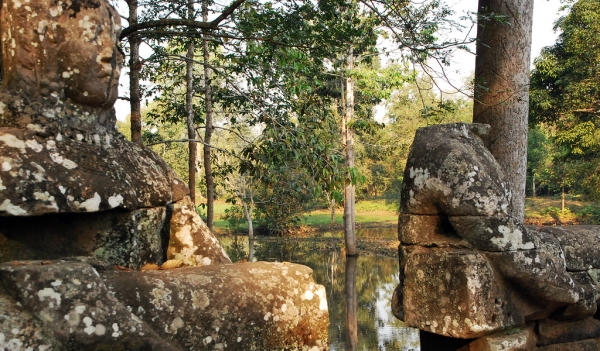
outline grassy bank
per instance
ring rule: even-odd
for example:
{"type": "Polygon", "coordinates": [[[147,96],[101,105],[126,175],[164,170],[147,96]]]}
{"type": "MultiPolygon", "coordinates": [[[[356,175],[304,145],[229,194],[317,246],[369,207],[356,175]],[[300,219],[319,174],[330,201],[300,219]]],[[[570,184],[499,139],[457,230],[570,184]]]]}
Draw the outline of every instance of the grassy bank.
{"type": "MultiPolygon", "coordinates": [[[[577,198],[569,197],[565,200],[565,212],[562,211],[562,200],[557,197],[538,197],[536,198],[527,198],[525,211],[526,223],[534,225],[553,225],[560,224],[564,225],[577,224],[600,224],[600,205],[583,201],[577,198]]],[[[397,225],[397,203],[381,199],[362,200],[356,204],[356,223],[358,227],[393,227],[397,225]]],[[[334,219],[332,223],[330,211],[326,209],[315,209],[302,214],[302,225],[315,231],[337,229],[342,229],[343,223],[343,208],[337,207],[335,213],[334,219]]],[[[215,205],[215,228],[218,233],[224,233],[227,229],[227,221],[220,218],[231,205],[218,200],[215,205]]]]}

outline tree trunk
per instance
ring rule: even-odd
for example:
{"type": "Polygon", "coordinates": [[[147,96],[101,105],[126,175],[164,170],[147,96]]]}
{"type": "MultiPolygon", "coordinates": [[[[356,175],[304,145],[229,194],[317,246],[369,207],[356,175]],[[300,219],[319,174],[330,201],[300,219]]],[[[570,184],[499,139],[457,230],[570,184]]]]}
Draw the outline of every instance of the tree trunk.
{"type": "MultiPolygon", "coordinates": [[[[343,125],[343,134],[345,150],[345,165],[350,171],[354,166],[354,133],[351,125],[354,115],[354,85],[352,77],[346,77],[345,108],[342,125],[343,125]]],[[[357,254],[355,231],[355,188],[349,173],[345,184],[344,195],[345,199],[344,204],[344,229],[346,252],[346,256],[356,256],[357,254]]],[[[353,58],[353,50],[350,46],[346,60],[346,70],[349,71],[353,68],[354,63],[353,58]]]]}
{"type": "Polygon", "coordinates": [[[533,195],[532,193],[534,200],[536,197],[536,192],[535,177],[535,173],[533,173],[533,178],[532,187],[533,195]]]}
{"type": "MultiPolygon", "coordinates": [[[[140,78],[140,71],[142,67],[139,56],[139,49],[140,41],[138,36],[135,34],[129,37],[130,51],[130,58],[129,62],[130,74],[130,107],[131,111],[130,118],[131,141],[141,146],[141,101],[139,84],[140,78]]],[[[129,9],[129,25],[137,24],[138,20],[137,12],[138,6],[138,0],[128,0],[127,2],[129,9]]]]}
{"type": "Polygon", "coordinates": [[[564,216],[565,210],[565,189],[564,184],[561,188],[561,200],[562,198],[561,207],[561,211],[564,216]]]}
{"type": "MultiPolygon", "coordinates": [[[[186,61],[186,103],[187,123],[188,139],[192,140],[196,140],[196,134],[194,120],[193,98],[194,94],[193,74],[194,56],[194,51],[195,47],[193,38],[190,38],[187,48],[186,61]]],[[[195,196],[196,182],[196,161],[197,145],[195,141],[189,141],[188,174],[189,177],[188,184],[190,191],[190,196],[193,204],[196,204],[195,196]]],[[[193,20],[194,14],[193,2],[188,2],[188,18],[193,20]]]]}
{"type": "MultiPolygon", "coordinates": [[[[211,140],[213,129],[213,121],[212,96],[210,82],[211,76],[211,72],[208,66],[210,55],[209,56],[208,40],[204,37],[203,42],[204,76],[205,111],[205,134],[203,150],[203,159],[207,192],[206,198],[207,204],[207,219],[206,223],[209,229],[213,232],[214,222],[214,207],[215,189],[211,163],[211,140]]],[[[208,9],[207,0],[203,0],[202,4],[203,18],[205,22],[208,20],[208,9]]]]}
{"type": "Polygon", "coordinates": [[[492,128],[491,133],[484,137],[484,142],[504,170],[510,183],[512,195],[512,215],[518,219],[523,220],[524,216],[526,173],[527,141],[529,90],[529,74],[533,4],[533,0],[479,0],[479,14],[477,39],[475,78],[476,83],[473,122],[490,124],[492,128]],[[497,20],[498,16],[502,16],[503,20],[497,20]]]}

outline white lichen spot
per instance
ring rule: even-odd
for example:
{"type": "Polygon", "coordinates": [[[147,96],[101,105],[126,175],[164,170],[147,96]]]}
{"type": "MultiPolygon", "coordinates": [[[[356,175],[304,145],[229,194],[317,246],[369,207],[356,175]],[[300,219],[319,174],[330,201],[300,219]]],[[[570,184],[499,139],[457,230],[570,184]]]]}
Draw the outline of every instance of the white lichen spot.
{"type": "Polygon", "coordinates": [[[11,170],[12,168],[12,166],[10,162],[6,161],[4,161],[1,166],[2,170],[2,171],[6,171],[7,172],[11,170]]]}
{"type": "Polygon", "coordinates": [[[90,335],[94,333],[96,329],[96,327],[92,326],[93,321],[92,320],[91,318],[86,316],[86,317],[83,318],[83,321],[86,326],[86,328],[84,328],[84,332],[90,335]]]}
{"type": "Polygon", "coordinates": [[[242,337],[237,337],[237,342],[241,342],[242,341],[242,337]]]}
{"type": "Polygon", "coordinates": [[[60,192],[63,194],[65,194],[66,190],[66,188],[61,185],[58,186],[60,192]]]}
{"type": "Polygon", "coordinates": [[[209,257],[204,257],[202,260],[202,264],[205,266],[210,265],[212,261],[209,257]]]}
{"type": "Polygon", "coordinates": [[[13,148],[21,149],[21,150],[25,149],[26,145],[24,141],[19,139],[15,136],[11,134],[4,134],[0,135],[0,142],[2,142],[7,146],[13,148]]]}
{"type": "Polygon", "coordinates": [[[4,211],[11,215],[18,216],[27,214],[27,211],[24,210],[18,206],[12,204],[10,199],[6,199],[0,206],[0,211],[4,211]]]}
{"type": "Polygon", "coordinates": [[[43,150],[43,145],[39,144],[35,139],[30,139],[32,140],[27,140],[26,143],[27,147],[28,147],[36,152],[39,152],[43,150]]]}
{"type": "Polygon", "coordinates": [[[108,198],[108,202],[111,208],[117,207],[118,206],[122,204],[124,199],[119,193],[108,198]]]}
{"type": "Polygon", "coordinates": [[[306,290],[304,294],[302,295],[302,299],[308,300],[312,300],[313,296],[314,298],[314,293],[310,290],[306,290]]]}
{"type": "MultiPolygon", "coordinates": [[[[55,291],[51,288],[45,288],[43,289],[38,291],[37,295],[38,295],[39,300],[43,302],[46,298],[53,299],[55,300],[57,306],[60,306],[61,302],[61,295],[55,291]]],[[[51,301],[51,305],[53,306],[53,304],[51,301]]]]}
{"type": "Polygon", "coordinates": [[[51,283],[52,286],[57,287],[61,285],[62,285],[62,280],[60,279],[58,279],[51,283]]]}
{"type": "Polygon", "coordinates": [[[428,169],[424,169],[420,168],[414,170],[412,166],[409,171],[410,173],[410,179],[414,178],[414,185],[419,188],[422,188],[425,183],[425,182],[429,177],[429,173],[428,169]]]}
{"type": "Polygon", "coordinates": [[[84,138],[84,136],[82,134],[78,133],[76,134],[76,138],[78,141],[82,141],[84,138]]]}
{"type": "Polygon", "coordinates": [[[523,234],[518,227],[511,230],[508,226],[500,225],[498,227],[498,232],[503,236],[499,238],[491,238],[492,243],[496,245],[499,249],[518,250],[525,250],[534,249],[535,247],[533,242],[523,242],[523,234]]]}
{"type": "Polygon", "coordinates": [[[0,114],[4,114],[4,108],[7,106],[2,102],[0,102],[0,114]]]}
{"type": "Polygon", "coordinates": [[[95,192],[93,197],[88,199],[82,203],[78,206],[81,209],[85,209],[86,212],[96,212],[100,209],[99,208],[101,202],[101,198],[100,195],[96,192],[95,192]]]}
{"type": "Polygon", "coordinates": [[[320,299],[319,305],[319,309],[322,311],[326,311],[328,308],[326,296],[326,291],[324,286],[318,286],[316,293],[316,294],[320,299]]]}
{"type": "Polygon", "coordinates": [[[207,337],[203,339],[203,342],[205,345],[210,343],[212,342],[212,338],[211,336],[207,336],[207,337]]]}

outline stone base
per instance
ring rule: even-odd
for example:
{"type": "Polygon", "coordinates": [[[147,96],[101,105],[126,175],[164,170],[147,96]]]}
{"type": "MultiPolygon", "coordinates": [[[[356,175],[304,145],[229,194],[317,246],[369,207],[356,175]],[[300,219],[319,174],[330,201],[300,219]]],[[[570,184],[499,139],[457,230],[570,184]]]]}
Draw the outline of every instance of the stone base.
{"type": "Polygon", "coordinates": [[[311,268],[295,264],[261,262],[175,269],[163,271],[133,272],[118,271],[104,272],[101,277],[90,265],[84,263],[27,261],[14,265],[10,263],[0,264],[0,309],[7,319],[0,319],[0,349],[71,350],[122,350],[135,351],[150,350],[161,351],[219,349],[246,350],[296,350],[315,351],[328,349],[328,312],[324,286],[314,284],[311,268]]]}
{"type": "Polygon", "coordinates": [[[532,312],[517,296],[509,296],[503,285],[503,281],[494,271],[483,254],[470,250],[446,248],[433,249],[420,247],[416,247],[406,255],[404,269],[403,296],[404,321],[407,325],[440,335],[463,339],[474,338],[493,333],[509,326],[524,324],[526,316],[532,312]]]}

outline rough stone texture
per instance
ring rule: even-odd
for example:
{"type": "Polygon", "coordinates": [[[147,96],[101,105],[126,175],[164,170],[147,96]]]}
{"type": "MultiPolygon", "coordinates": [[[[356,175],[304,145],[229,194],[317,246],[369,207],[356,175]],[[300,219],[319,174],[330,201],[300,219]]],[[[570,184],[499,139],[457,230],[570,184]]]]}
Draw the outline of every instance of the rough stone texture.
{"type": "Polygon", "coordinates": [[[536,335],[534,332],[532,327],[525,327],[521,328],[516,328],[490,335],[482,337],[457,350],[459,351],[530,351],[535,349],[536,343],[536,335]]]}
{"type": "Polygon", "coordinates": [[[91,256],[108,264],[137,268],[146,263],[161,264],[165,259],[164,254],[169,234],[168,228],[163,227],[167,214],[166,207],[160,207],[130,211],[112,211],[101,213],[79,214],[64,214],[41,216],[34,219],[27,217],[8,217],[0,219],[0,238],[13,244],[14,250],[0,250],[0,261],[35,259],[55,259],[73,256],[91,256]]]}
{"type": "Polygon", "coordinates": [[[540,227],[539,231],[551,234],[557,239],[564,253],[566,264],[567,271],[583,271],[595,268],[600,268],[600,248],[598,244],[600,241],[600,226],[584,225],[579,226],[545,227],[540,227]]]}
{"type": "Polygon", "coordinates": [[[519,325],[525,322],[524,317],[533,311],[517,297],[509,295],[502,287],[502,282],[489,264],[485,256],[475,251],[448,248],[436,249],[417,248],[408,255],[405,266],[403,285],[403,298],[404,320],[406,324],[423,330],[442,335],[465,339],[478,337],[495,332],[507,326],[519,325]]]}
{"type": "Polygon", "coordinates": [[[43,265],[38,261],[28,261],[16,266],[8,263],[0,264],[0,303],[3,313],[11,318],[0,323],[0,349],[11,349],[60,350],[176,350],[161,339],[145,323],[135,316],[123,305],[110,295],[98,274],[92,267],[84,263],[47,262],[43,265]]]}
{"type": "Polygon", "coordinates": [[[399,216],[398,225],[398,238],[401,243],[411,245],[437,246],[470,247],[468,243],[457,236],[447,217],[438,215],[414,215],[401,213],[399,216]]]}
{"type": "Polygon", "coordinates": [[[182,260],[185,265],[193,266],[197,266],[226,263],[231,263],[231,261],[219,242],[204,223],[198,214],[190,198],[187,196],[180,201],[174,204],[170,221],[170,235],[169,244],[167,252],[167,259],[171,259],[182,260]]]}
{"type": "Polygon", "coordinates": [[[455,215],[489,216],[499,214],[507,214],[511,196],[502,171],[490,152],[486,149],[477,134],[486,134],[490,126],[478,124],[453,123],[422,128],[418,128],[406,165],[402,190],[401,212],[405,214],[430,215],[441,214],[450,216],[455,215]]]}
{"type": "Polygon", "coordinates": [[[328,312],[324,286],[313,284],[311,268],[294,264],[257,262],[240,264],[187,268],[164,271],[134,272],[109,272],[103,273],[106,284],[116,297],[132,308],[133,312],[152,326],[166,340],[184,349],[283,350],[323,350],[328,348],[328,312]]]}
{"type": "Polygon", "coordinates": [[[587,318],[587,319],[571,322],[557,321],[549,319],[538,322],[537,328],[538,338],[537,345],[544,345],[564,343],[579,341],[587,339],[600,338],[600,321],[592,318],[587,318]]]}
{"type": "Polygon", "coordinates": [[[188,193],[187,188],[162,159],[152,152],[127,141],[116,131],[113,104],[116,98],[119,73],[123,59],[117,48],[116,43],[120,29],[120,18],[111,6],[102,1],[81,0],[67,1],[57,4],[51,0],[41,0],[25,4],[18,0],[7,0],[2,3],[1,17],[2,53],[4,72],[0,94],[0,216],[34,216],[51,213],[95,212],[113,209],[137,209],[141,207],[159,207],[179,200],[188,193]]]}
{"type": "Polygon", "coordinates": [[[527,228],[509,215],[511,197],[502,170],[478,137],[486,132],[485,126],[456,123],[422,128],[417,132],[405,170],[399,221],[399,235],[400,285],[394,293],[392,303],[394,314],[411,326],[442,336],[466,339],[495,335],[473,341],[466,350],[504,349],[508,350],[533,349],[529,337],[512,336],[507,338],[494,334],[535,321],[544,320],[545,325],[558,325],[556,336],[544,336],[550,344],[598,337],[587,330],[569,334],[569,323],[598,318],[597,303],[600,297],[600,226],[588,226],[527,228]]]}
{"type": "Polygon", "coordinates": [[[600,340],[596,339],[591,339],[589,340],[580,341],[569,343],[555,344],[553,345],[541,346],[536,349],[538,351],[600,351],[600,340]]]}

